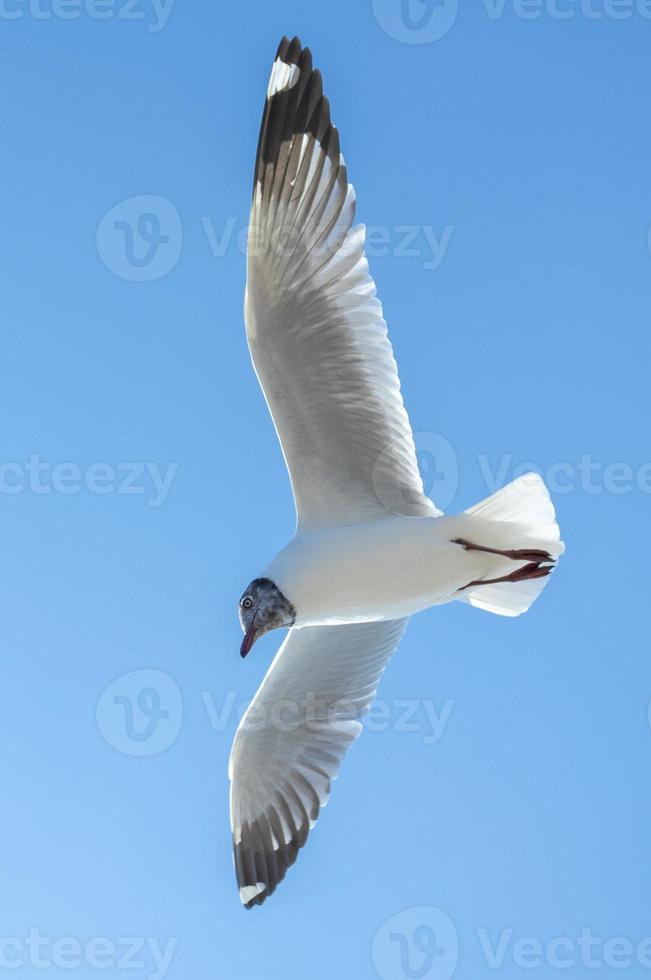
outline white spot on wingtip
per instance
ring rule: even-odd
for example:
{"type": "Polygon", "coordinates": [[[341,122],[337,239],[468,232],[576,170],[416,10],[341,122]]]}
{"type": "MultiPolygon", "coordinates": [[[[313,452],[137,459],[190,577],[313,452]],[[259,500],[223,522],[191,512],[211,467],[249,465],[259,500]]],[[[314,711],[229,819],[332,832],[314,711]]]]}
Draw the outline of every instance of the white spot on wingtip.
{"type": "Polygon", "coordinates": [[[277,59],[274,63],[271,73],[267,91],[267,98],[270,98],[279,91],[291,89],[298,81],[300,74],[300,70],[297,65],[287,63],[277,59]]]}
{"type": "Polygon", "coordinates": [[[266,890],[266,884],[258,882],[254,885],[243,886],[239,892],[241,902],[246,905],[260,894],[266,890]]]}

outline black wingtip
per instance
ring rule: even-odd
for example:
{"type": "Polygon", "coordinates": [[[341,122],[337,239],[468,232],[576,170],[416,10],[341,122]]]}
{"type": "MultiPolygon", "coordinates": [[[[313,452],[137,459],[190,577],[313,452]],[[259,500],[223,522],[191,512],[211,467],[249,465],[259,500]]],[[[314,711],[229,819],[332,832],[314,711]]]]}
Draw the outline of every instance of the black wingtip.
{"type": "Polygon", "coordinates": [[[291,140],[298,134],[309,133],[337,167],[340,162],[339,141],[338,134],[333,130],[328,99],[323,94],[323,83],[320,71],[313,67],[313,59],[309,48],[303,48],[297,35],[290,40],[284,35],[278,47],[276,59],[298,68],[298,76],[291,85],[276,90],[266,98],[257,151],[253,187],[254,193],[258,182],[264,188],[266,167],[275,165],[278,161],[282,144],[291,140]]]}
{"type": "Polygon", "coordinates": [[[283,59],[287,49],[289,46],[289,40],[287,36],[283,35],[277,49],[275,57],[277,59],[283,59]]]}
{"type": "Polygon", "coordinates": [[[285,59],[289,64],[297,64],[302,50],[302,46],[298,36],[294,36],[289,45],[285,59]]]}
{"type": "Polygon", "coordinates": [[[298,60],[303,50],[299,37],[295,35],[291,40],[285,35],[283,35],[276,51],[276,59],[280,59],[289,64],[298,64],[298,60]]]}

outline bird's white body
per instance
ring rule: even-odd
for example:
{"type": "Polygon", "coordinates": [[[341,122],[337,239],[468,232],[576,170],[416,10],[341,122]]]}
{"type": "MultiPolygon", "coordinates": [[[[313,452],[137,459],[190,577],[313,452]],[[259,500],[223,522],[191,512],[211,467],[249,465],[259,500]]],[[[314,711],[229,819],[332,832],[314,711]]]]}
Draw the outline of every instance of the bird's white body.
{"type": "Polygon", "coordinates": [[[469,582],[482,578],[497,577],[508,562],[493,555],[476,551],[466,551],[453,541],[460,538],[491,542],[495,537],[491,523],[465,515],[428,518],[394,516],[367,523],[299,531],[271,562],[263,574],[275,582],[296,609],[296,626],[337,624],[391,620],[410,616],[431,606],[452,601],[469,582]]]}

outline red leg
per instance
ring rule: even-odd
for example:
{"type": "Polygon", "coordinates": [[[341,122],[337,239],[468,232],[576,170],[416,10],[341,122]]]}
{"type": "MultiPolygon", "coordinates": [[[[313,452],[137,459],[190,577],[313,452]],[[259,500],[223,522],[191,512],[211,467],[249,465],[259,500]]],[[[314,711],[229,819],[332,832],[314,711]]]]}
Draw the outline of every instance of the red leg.
{"type": "Polygon", "coordinates": [[[544,577],[550,574],[553,569],[554,565],[541,565],[535,562],[532,562],[518,569],[507,575],[493,579],[477,580],[472,581],[458,591],[481,585],[507,583],[513,583],[530,579],[534,579],[544,577]]]}
{"type": "Polygon", "coordinates": [[[537,549],[521,549],[501,550],[475,544],[463,539],[454,539],[452,543],[458,544],[466,550],[470,550],[488,553],[498,555],[516,561],[536,562],[537,563],[554,561],[553,557],[546,551],[537,549]]]}

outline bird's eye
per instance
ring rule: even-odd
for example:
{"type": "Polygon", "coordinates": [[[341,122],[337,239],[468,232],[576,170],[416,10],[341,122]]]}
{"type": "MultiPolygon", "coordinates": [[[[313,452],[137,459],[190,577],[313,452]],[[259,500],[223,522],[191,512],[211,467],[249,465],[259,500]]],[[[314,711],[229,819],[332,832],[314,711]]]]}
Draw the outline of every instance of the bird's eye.
{"type": "Polygon", "coordinates": [[[245,596],[241,601],[241,605],[243,609],[248,609],[252,608],[253,604],[253,599],[249,596],[245,596]]]}

